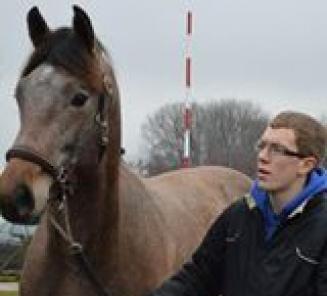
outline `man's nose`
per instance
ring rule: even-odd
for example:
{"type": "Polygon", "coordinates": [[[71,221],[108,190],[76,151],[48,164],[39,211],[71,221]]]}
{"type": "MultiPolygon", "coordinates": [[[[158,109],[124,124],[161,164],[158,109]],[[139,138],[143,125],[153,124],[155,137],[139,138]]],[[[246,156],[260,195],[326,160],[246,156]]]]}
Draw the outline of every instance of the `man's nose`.
{"type": "Polygon", "coordinates": [[[271,155],[270,152],[269,146],[266,146],[262,148],[258,153],[258,159],[261,161],[269,161],[271,155]]]}

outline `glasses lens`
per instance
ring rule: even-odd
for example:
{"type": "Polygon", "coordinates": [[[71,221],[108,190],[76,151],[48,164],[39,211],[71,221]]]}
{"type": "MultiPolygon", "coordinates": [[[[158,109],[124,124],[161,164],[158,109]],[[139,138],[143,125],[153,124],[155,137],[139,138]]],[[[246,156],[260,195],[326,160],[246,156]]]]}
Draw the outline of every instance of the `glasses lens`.
{"type": "Polygon", "coordinates": [[[263,141],[258,141],[255,146],[255,150],[258,152],[259,152],[266,148],[268,149],[268,153],[273,156],[278,156],[282,155],[283,156],[291,156],[300,157],[300,154],[297,152],[293,151],[289,149],[283,145],[276,143],[270,143],[263,141]]]}

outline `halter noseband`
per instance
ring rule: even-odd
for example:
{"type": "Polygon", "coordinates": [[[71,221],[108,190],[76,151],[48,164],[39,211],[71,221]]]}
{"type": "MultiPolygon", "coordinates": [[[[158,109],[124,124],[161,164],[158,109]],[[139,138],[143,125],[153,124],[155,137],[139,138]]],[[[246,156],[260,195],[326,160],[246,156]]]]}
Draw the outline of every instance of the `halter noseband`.
{"type": "Polygon", "coordinates": [[[7,163],[10,159],[14,158],[18,158],[35,164],[39,165],[43,171],[51,176],[55,179],[57,179],[59,170],[46,159],[37,152],[34,151],[29,148],[22,146],[15,146],[13,147],[7,151],[6,155],[6,159],[7,163]]]}

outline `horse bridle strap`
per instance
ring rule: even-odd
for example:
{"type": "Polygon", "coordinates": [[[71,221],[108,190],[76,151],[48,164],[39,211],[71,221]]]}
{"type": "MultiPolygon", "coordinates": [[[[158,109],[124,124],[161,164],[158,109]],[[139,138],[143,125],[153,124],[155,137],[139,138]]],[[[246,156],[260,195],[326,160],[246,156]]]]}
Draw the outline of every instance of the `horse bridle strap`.
{"type": "Polygon", "coordinates": [[[10,159],[15,158],[21,159],[38,165],[46,173],[50,175],[55,179],[57,179],[59,170],[40,154],[30,149],[23,146],[15,146],[13,147],[7,151],[6,156],[7,163],[10,159]]]}
{"type": "Polygon", "coordinates": [[[64,227],[61,226],[55,218],[50,213],[49,218],[52,225],[58,232],[64,240],[69,246],[70,255],[76,260],[76,262],[84,273],[94,288],[97,295],[102,296],[111,296],[110,292],[103,284],[97,276],[96,273],[88,259],[83,248],[82,244],[75,240],[72,233],[69,221],[69,217],[67,201],[64,195],[62,202],[62,209],[64,213],[64,227]]]}

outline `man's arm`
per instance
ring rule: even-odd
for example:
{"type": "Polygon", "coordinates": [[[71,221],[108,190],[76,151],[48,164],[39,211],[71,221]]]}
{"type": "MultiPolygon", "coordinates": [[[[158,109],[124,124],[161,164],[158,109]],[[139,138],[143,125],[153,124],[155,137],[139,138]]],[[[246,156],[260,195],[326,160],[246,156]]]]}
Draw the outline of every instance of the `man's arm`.
{"type": "Polygon", "coordinates": [[[327,246],[325,246],[324,250],[322,253],[322,254],[318,268],[316,278],[316,291],[315,295],[318,296],[327,296],[327,246]]]}
{"type": "Polygon", "coordinates": [[[228,210],[222,214],[210,228],[201,244],[193,255],[190,261],[184,264],[180,270],[174,275],[163,283],[163,285],[147,296],[199,296],[218,295],[221,293],[224,274],[225,243],[226,231],[226,222],[228,214],[228,210]]]}

